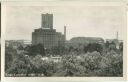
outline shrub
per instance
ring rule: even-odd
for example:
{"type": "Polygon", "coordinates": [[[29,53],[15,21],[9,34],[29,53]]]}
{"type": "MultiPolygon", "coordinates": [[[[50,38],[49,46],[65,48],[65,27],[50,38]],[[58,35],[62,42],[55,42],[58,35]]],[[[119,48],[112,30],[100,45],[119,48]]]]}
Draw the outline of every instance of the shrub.
{"type": "Polygon", "coordinates": [[[25,51],[29,52],[27,54],[31,56],[37,56],[35,55],[39,54],[43,56],[47,55],[45,53],[45,51],[44,46],[41,44],[36,44],[38,45],[34,45],[28,46],[25,48],[25,51]]]}
{"type": "Polygon", "coordinates": [[[86,46],[84,48],[85,53],[90,52],[96,51],[101,53],[103,50],[103,48],[101,44],[95,43],[91,43],[86,46]]]}

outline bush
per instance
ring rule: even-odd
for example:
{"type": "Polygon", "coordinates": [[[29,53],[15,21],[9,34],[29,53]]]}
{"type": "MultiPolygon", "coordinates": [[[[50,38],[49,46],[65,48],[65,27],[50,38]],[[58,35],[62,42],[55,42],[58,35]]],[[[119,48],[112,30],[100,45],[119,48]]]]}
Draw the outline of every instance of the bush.
{"type": "Polygon", "coordinates": [[[17,51],[10,46],[6,47],[5,48],[5,70],[9,69],[13,61],[17,56],[17,51]]]}
{"type": "Polygon", "coordinates": [[[65,55],[67,50],[66,49],[64,46],[55,46],[51,48],[51,54],[54,55],[61,55],[59,56],[65,55]]]}
{"type": "Polygon", "coordinates": [[[102,72],[98,75],[109,76],[122,76],[123,72],[123,56],[120,54],[118,54],[113,50],[109,52],[105,55],[106,56],[102,58],[101,65],[101,70],[102,72]]]}
{"type": "Polygon", "coordinates": [[[84,48],[85,53],[90,52],[96,51],[101,53],[103,50],[103,48],[101,44],[95,43],[90,44],[92,43],[89,44],[86,46],[84,48]]]}
{"type": "Polygon", "coordinates": [[[47,55],[45,53],[45,51],[44,46],[42,44],[39,44],[35,45],[27,46],[25,49],[26,52],[27,50],[27,54],[31,56],[37,56],[35,55],[39,54],[43,56],[47,55]]]}
{"type": "Polygon", "coordinates": [[[25,74],[26,77],[31,71],[31,66],[30,59],[24,55],[22,54],[17,54],[20,55],[16,57],[13,61],[9,69],[7,69],[6,73],[16,75],[21,74],[25,74]]]}

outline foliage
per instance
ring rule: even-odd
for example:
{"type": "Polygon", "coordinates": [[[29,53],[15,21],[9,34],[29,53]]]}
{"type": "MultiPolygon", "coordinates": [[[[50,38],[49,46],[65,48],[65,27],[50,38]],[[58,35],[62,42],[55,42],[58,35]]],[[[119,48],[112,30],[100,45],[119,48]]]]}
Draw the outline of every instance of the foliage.
{"type": "MultiPolygon", "coordinates": [[[[22,48],[21,48],[17,50],[13,49],[14,48],[8,47],[6,49],[6,53],[5,57],[7,58],[5,62],[6,67],[6,73],[9,74],[15,75],[20,74],[24,74],[24,76],[65,76],[65,77],[72,76],[72,77],[77,76],[81,77],[82,76],[123,76],[123,53],[118,53],[115,49],[115,48],[114,44],[109,44],[108,50],[105,51],[106,47],[104,49],[102,45],[95,43],[94,43],[86,46],[84,49],[86,53],[69,53],[72,52],[77,52],[77,48],[69,47],[71,48],[67,49],[63,46],[58,46],[54,47],[49,51],[45,52],[44,46],[40,44],[36,45],[27,46],[23,51],[22,48]],[[47,55],[46,53],[49,53],[53,55],[58,55],[62,58],[60,62],[54,62],[54,61],[50,59],[52,57],[47,57],[47,55]],[[44,60],[41,58],[45,57],[50,58],[48,60],[44,60]],[[35,75],[30,75],[33,74],[35,75]],[[27,50],[27,54],[26,52],[27,50]],[[65,51],[67,52],[64,52],[65,51]]],[[[123,44],[120,44],[120,51],[122,50],[123,44]]],[[[108,46],[107,44],[106,46],[108,46]]],[[[78,50],[79,52],[79,49],[78,50]]]]}
{"type": "Polygon", "coordinates": [[[90,44],[92,43],[89,44],[86,46],[84,48],[85,53],[90,52],[96,51],[101,53],[103,50],[103,48],[101,44],[95,43],[90,44]]]}
{"type": "Polygon", "coordinates": [[[123,51],[123,42],[121,42],[119,46],[119,49],[122,53],[123,51]]]}
{"type": "Polygon", "coordinates": [[[116,44],[113,42],[109,44],[109,50],[118,50],[116,48],[116,44]]]}
{"type": "Polygon", "coordinates": [[[113,50],[109,52],[105,55],[104,56],[103,58],[102,56],[101,65],[101,70],[102,72],[98,75],[103,76],[122,76],[123,72],[123,58],[122,54],[118,54],[113,50]]]}
{"type": "Polygon", "coordinates": [[[51,54],[54,55],[62,55],[66,54],[66,50],[67,51],[65,47],[63,46],[55,46],[51,48],[51,54]]]}
{"type": "Polygon", "coordinates": [[[7,47],[5,47],[5,55],[6,53],[5,58],[5,70],[9,68],[11,65],[13,61],[13,58],[14,60],[17,55],[17,51],[10,46],[7,47]]]}
{"type": "Polygon", "coordinates": [[[18,50],[24,50],[24,47],[21,45],[19,45],[18,50]]]}
{"type": "Polygon", "coordinates": [[[30,71],[31,71],[31,67],[30,60],[28,57],[23,54],[18,54],[18,55],[13,61],[10,68],[6,71],[8,74],[15,74],[13,75],[20,74],[25,74],[27,76],[30,71]]]}
{"type": "Polygon", "coordinates": [[[107,48],[109,48],[110,43],[108,42],[110,41],[106,41],[105,46],[107,48]]]}
{"type": "Polygon", "coordinates": [[[27,54],[31,56],[37,56],[35,55],[39,54],[43,56],[45,56],[45,50],[43,45],[42,44],[39,44],[35,45],[28,46],[24,49],[28,52],[27,54]]]}

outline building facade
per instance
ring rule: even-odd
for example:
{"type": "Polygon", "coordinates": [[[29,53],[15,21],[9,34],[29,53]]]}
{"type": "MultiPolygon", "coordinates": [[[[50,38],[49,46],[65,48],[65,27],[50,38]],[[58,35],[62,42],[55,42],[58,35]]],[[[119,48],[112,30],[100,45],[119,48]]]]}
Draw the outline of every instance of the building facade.
{"type": "Polygon", "coordinates": [[[42,14],[42,24],[41,22],[42,26],[41,24],[42,27],[38,29],[35,29],[33,33],[32,31],[32,44],[34,45],[39,44],[43,44],[45,48],[51,48],[55,46],[64,45],[65,38],[65,34],[64,36],[61,32],[56,32],[56,29],[53,29],[53,14],[42,14]]]}
{"type": "Polygon", "coordinates": [[[47,14],[49,13],[45,14],[42,14],[41,21],[41,27],[45,29],[53,29],[53,14],[47,14]]]}

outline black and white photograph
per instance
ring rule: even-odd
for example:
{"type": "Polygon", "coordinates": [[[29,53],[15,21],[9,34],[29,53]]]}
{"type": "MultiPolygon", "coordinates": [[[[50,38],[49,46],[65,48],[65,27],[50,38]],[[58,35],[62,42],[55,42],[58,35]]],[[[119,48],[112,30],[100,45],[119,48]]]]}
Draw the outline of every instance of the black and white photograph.
{"type": "Polygon", "coordinates": [[[124,77],[124,66],[125,68],[124,56],[127,52],[124,52],[124,48],[126,37],[126,16],[125,12],[124,7],[118,5],[114,5],[103,4],[97,5],[91,4],[88,5],[83,2],[79,2],[75,3],[71,2],[62,2],[60,3],[51,3],[35,5],[29,5],[31,4],[26,5],[10,4],[5,4],[5,33],[5,45],[4,68],[4,77],[124,77]]]}

